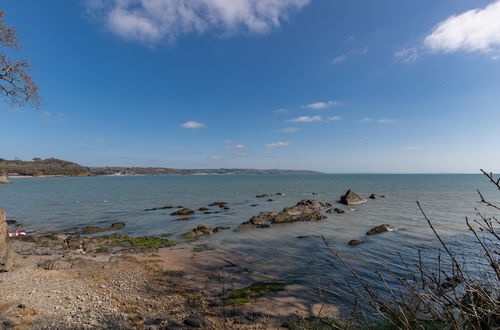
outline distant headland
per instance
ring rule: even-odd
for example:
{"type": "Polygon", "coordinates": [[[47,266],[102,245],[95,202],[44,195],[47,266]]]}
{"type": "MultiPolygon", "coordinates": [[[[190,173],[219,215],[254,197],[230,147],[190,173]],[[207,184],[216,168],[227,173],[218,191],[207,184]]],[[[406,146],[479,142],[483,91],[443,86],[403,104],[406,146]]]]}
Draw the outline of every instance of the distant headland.
{"type": "Polygon", "coordinates": [[[224,168],[216,169],[180,169],[156,167],[88,167],[72,162],[55,158],[50,158],[44,159],[38,158],[34,158],[30,161],[18,160],[9,160],[0,158],[0,176],[13,177],[46,177],[69,176],[76,177],[114,175],[118,176],[141,175],[202,175],[217,174],[221,175],[254,174],[320,174],[320,172],[304,170],[259,169],[240,169],[236,168],[228,169],[224,168]]]}

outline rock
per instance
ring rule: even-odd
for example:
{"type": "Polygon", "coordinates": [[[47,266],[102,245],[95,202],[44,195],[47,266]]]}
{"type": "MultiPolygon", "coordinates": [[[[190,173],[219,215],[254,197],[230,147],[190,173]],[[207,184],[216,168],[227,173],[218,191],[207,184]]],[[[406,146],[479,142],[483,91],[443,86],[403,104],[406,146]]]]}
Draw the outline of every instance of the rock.
{"type": "Polygon", "coordinates": [[[0,176],[0,184],[6,184],[10,183],[7,177],[8,176],[0,176]]]}
{"type": "Polygon", "coordinates": [[[274,200],[270,198],[266,200],[269,202],[273,202],[274,200]]]}
{"type": "Polygon", "coordinates": [[[297,236],[298,239],[303,239],[309,237],[308,235],[305,235],[301,236],[297,236]]]}
{"type": "Polygon", "coordinates": [[[318,193],[314,192],[312,192],[313,197],[314,196],[318,195],[318,193]]]}
{"type": "Polygon", "coordinates": [[[385,198],[385,195],[375,194],[374,193],[369,196],[370,199],[374,199],[385,198]]]}
{"type": "Polygon", "coordinates": [[[159,210],[170,209],[174,207],[170,205],[165,205],[165,206],[153,208],[143,210],[146,211],[152,211],[159,210]]]}
{"type": "Polygon", "coordinates": [[[17,221],[15,220],[6,220],[6,223],[9,225],[13,225],[17,224],[17,221]]]}
{"type": "Polygon", "coordinates": [[[194,211],[188,208],[183,208],[179,210],[170,214],[173,216],[184,216],[191,215],[195,213],[194,211]]]}
{"type": "MultiPolygon", "coordinates": [[[[120,229],[125,226],[125,223],[121,222],[116,222],[107,227],[89,226],[83,228],[81,232],[83,234],[92,234],[109,231],[116,230],[120,229]]],[[[69,230],[65,230],[65,232],[70,232],[69,230]]],[[[73,229],[75,228],[70,228],[73,229]]]]}
{"type": "Polygon", "coordinates": [[[388,224],[384,224],[375,227],[371,229],[367,232],[367,235],[373,235],[385,232],[390,231],[390,227],[388,224]]]}
{"type": "Polygon", "coordinates": [[[279,192],[277,192],[276,195],[279,196],[285,195],[283,193],[279,192]]]}
{"type": "Polygon", "coordinates": [[[348,245],[354,246],[357,245],[364,243],[363,241],[357,240],[352,240],[348,242],[348,245]]]}
{"type": "Polygon", "coordinates": [[[256,198],[262,198],[269,197],[269,194],[259,194],[261,195],[256,195],[256,198]]]}
{"type": "Polygon", "coordinates": [[[331,214],[342,214],[346,212],[342,209],[338,208],[333,208],[328,210],[327,209],[326,213],[331,214]]]}
{"type": "Polygon", "coordinates": [[[203,326],[204,325],[204,321],[197,317],[189,317],[183,321],[184,324],[191,327],[199,328],[203,326]]]}
{"type": "Polygon", "coordinates": [[[348,205],[355,205],[360,204],[368,202],[367,201],[356,193],[351,189],[350,189],[344,194],[346,195],[341,196],[340,201],[342,203],[348,205]]]}
{"type": "Polygon", "coordinates": [[[204,207],[200,207],[198,210],[202,212],[210,210],[208,208],[204,207]]]}
{"type": "Polygon", "coordinates": [[[190,232],[187,232],[181,235],[181,238],[186,239],[191,239],[196,238],[202,236],[206,236],[210,235],[229,229],[229,227],[221,226],[216,227],[212,229],[210,226],[202,225],[198,225],[197,227],[190,232]]]}
{"type": "Polygon", "coordinates": [[[281,212],[265,212],[261,213],[257,216],[252,217],[250,220],[243,223],[234,230],[238,232],[256,228],[265,228],[272,224],[285,223],[301,221],[318,221],[326,218],[326,216],[319,211],[331,205],[314,200],[302,200],[294,206],[283,209],[281,212]]]}
{"type": "Polygon", "coordinates": [[[208,205],[211,206],[219,206],[221,208],[227,207],[227,203],[225,202],[214,202],[208,205]]]}
{"type": "Polygon", "coordinates": [[[10,271],[13,268],[16,255],[12,250],[10,244],[8,236],[8,226],[6,220],[5,222],[6,216],[4,209],[0,209],[0,272],[10,271]]]}

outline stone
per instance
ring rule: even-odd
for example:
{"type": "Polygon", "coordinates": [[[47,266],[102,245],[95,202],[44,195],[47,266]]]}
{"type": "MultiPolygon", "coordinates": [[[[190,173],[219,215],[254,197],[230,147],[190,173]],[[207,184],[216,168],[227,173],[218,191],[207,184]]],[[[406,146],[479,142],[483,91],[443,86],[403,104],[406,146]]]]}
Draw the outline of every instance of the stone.
{"type": "Polygon", "coordinates": [[[374,227],[367,232],[367,235],[373,235],[381,233],[390,231],[390,227],[388,224],[385,224],[381,225],[374,227]]]}
{"type": "Polygon", "coordinates": [[[188,208],[183,208],[179,210],[170,214],[173,216],[184,216],[191,215],[195,213],[194,211],[188,208]]]}
{"type": "Polygon", "coordinates": [[[373,193],[374,194],[372,194],[368,197],[371,199],[376,199],[385,198],[385,195],[382,195],[373,193]]]}
{"type": "Polygon", "coordinates": [[[257,197],[255,198],[262,198],[269,197],[269,194],[260,194],[255,196],[257,197]]]}
{"type": "Polygon", "coordinates": [[[184,239],[193,239],[202,236],[206,236],[210,235],[229,229],[229,227],[223,226],[219,226],[212,229],[210,226],[203,225],[199,225],[191,231],[183,234],[180,237],[184,239]]]}
{"type": "Polygon", "coordinates": [[[153,208],[143,210],[146,211],[151,211],[160,210],[171,209],[174,207],[170,205],[165,205],[165,206],[153,208]]]}
{"type": "Polygon", "coordinates": [[[189,317],[183,321],[184,324],[190,327],[192,327],[199,328],[203,326],[204,322],[200,318],[196,317],[189,317]]]}
{"type": "Polygon", "coordinates": [[[210,210],[208,208],[204,207],[200,207],[198,210],[202,212],[210,210]]]}
{"type": "Polygon", "coordinates": [[[341,196],[340,201],[342,203],[348,205],[356,205],[366,203],[367,201],[356,193],[351,189],[350,189],[344,194],[346,195],[341,196]]]}
{"type": "Polygon", "coordinates": [[[214,202],[208,205],[211,206],[219,206],[221,208],[227,207],[227,203],[225,202],[214,202]]]}
{"type": "Polygon", "coordinates": [[[354,246],[357,245],[364,243],[363,241],[357,240],[353,239],[355,240],[350,240],[348,243],[348,245],[354,246]]]}
{"type": "Polygon", "coordinates": [[[4,272],[12,270],[16,256],[16,254],[12,251],[9,240],[8,233],[8,226],[6,220],[6,215],[4,210],[0,208],[0,272],[4,272]]]}
{"type": "Polygon", "coordinates": [[[10,182],[7,177],[8,176],[0,176],[0,184],[6,184],[10,183],[10,182]]]}
{"type": "Polygon", "coordinates": [[[327,209],[326,213],[331,214],[342,214],[346,212],[342,209],[338,208],[333,208],[328,210],[327,209]]]}

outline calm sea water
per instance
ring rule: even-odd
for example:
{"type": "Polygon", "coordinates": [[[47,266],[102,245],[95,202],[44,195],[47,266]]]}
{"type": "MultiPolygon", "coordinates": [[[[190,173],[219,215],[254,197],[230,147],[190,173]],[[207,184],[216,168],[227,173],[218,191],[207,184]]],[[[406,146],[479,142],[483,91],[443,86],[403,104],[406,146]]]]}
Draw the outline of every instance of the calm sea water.
{"type": "Polygon", "coordinates": [[[169,232],[178,235],[194,228],[198,224],[235,227],[262,211],[278,211],[303,199],[312,198],[334,204],[349,187],[366,198],[372,193],[386,194],[386,199],[370,200],[367,204],[351,207],[340,206],[349,211],[342,215],[330,215],[326,221],[286,224],[239,233],[229,230],[198,241],[215,248],[216,252],[262,273],[316,290],[319,282],[328,291],[327,300],[337,305],[348,306],[353,302],[348,284],[356,285],[351,276],[327,250],[322,240],[322,235],[371,285],[378,287],[374,270],[388,268],[397,272],[404,272],[398,253],[404,256],[410,263],[415,261],[419,249],[432,256],[439,246],[414,202],[419,200],[445,239],[459,249],[473,243],[465,229],[464,216],[474,216],[474,207],[480,207],[475,189],[479,189],[494,200],[499,200],[499,195],[482,175],[231,175],[224,176],[208,175],[204,176],[156,176],[14,179],[10,185],[0,185],[0,207],[7,209],[8,217],[27,225],[29,231],[49,230],[88,225],[105,225],[118,221],[126,222],[125,232],[132,235],[158,235],[169,232]],[[187,221],[178,221],[168,214],[173,210],[145,212],[144,209],[166,205],[180,205],[194,209],[207,206],[213,201],[226,201],[231,209],[217,214],[204,215],[198,212],[187,221]],[[364,234],[372,227],[384,223],[390,224],[398,230],[368,237],[364,234]],[[273,196],[273,202],[255,198],[256,194],[282,192],[284,196],[273,196]],[[365,244],[354,247],[346,245],[350,239],[363,239],[365,244]],[[298,240],[298,235],[310,237],[298,240]]]}

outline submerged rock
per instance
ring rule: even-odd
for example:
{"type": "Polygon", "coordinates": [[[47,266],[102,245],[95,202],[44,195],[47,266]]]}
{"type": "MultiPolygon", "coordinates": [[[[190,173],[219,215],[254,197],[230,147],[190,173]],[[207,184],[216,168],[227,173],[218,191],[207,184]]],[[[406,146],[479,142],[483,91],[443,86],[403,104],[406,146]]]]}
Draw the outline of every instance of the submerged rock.
{"type": "Polygon", "coordinates": [[[196,238],[202,236],[206,236],[210,235],[229,229],[229,227],[222,226],[216,227],[212,229],[210,226],[203,225],[199,225],[191,231],[185,233],[181,235],[181,238],[186,239],[191,239],[196,238]]]}
{"type": "Polygon", "coordinates": [[[359,245],[365,242],[358,240],[352,240],[348,242],[348,245],[355,246],[355,245],[359,245]]]}
{"type": "Polygon", "coordinates": [[[143,210],[146,211],[151,211],[160,210],[171,209],[174,207],[170,205],[165,205],[165,206],[153,208],[143,210]]]}
{"type": "MultiPolygon", "coordinates": [[[[89,226],[83,228],[81,232],[83,234],[92,234],[96,233],[109,231],[116,230],[120,229],[125,226],[125,223],[121,222],[116,222],[107,227],[89,226]]],[[[67,233],[70,230],[66,230],[67,233]]]]}
{"type": "Polygon", "coordinates": [[[179,210],[172,213],[170,214],[173,216],[184,216],[191,215],[195,213],[194,211],[188,208],[183,208],[179,210]]]}
{"type": "Polygon", "coordinates": [[[260,194],[255,196],[257,197],[255,198],[262,198],[269,197],[269,194],[260,194]]]}
{"type": "Polygon", "coordinates": [[[236,232],[257,228],[264,228],[268,227],[272,224],[285,223],[301,221],[318,221],[326,218],[326,216],[320,212],[320,210],[329,207],[330,203],[324,203],[314,200],[302,200],[294,206],[283,209],[281,212],[265,212],[261,213],[257,216],[252,217],[250,220],[243,223],[235,229],[236,232]]]}
{"type": "Polygon", "coordinates": [[[331,214],[342,214],[346,212],[342,209],[338,208],[333,208],[328,210],[327,209],[326,213],[331,214]]]}
{"type": "Polygon", "coordinates": [[[210,210],[208,208],[204,207],[200,207],[198,210],[202,212],[210,210]]]}
{"type": "Polygon", "coordinates": [[[350,189],[344,194],[346,195],[341,196],[340,201],[342,203],[348,205],[355,205],[360,204],[368,202],[367,201],[356,193],[351,189],[350,189]]]}
{"type": "Polygon", "coordinates": [[[367,232],[367,235],[373,235],[389,231],[391,231],[390,226],[391,225],[385,224],[374,227],[367,232]]]}
{"type": "Polygon", "coordinates": [[[374,193],[369,196],[370,199],[374,199],[385,198],[385,195],[377,194],[374,193]]]}
{"type": "Polygon", "coordinates": [[[225,202],[214,202],[208,205],[211,206],[220,206],[218,207],[223,208],[227,207],[227,203],[225,202]]]}

